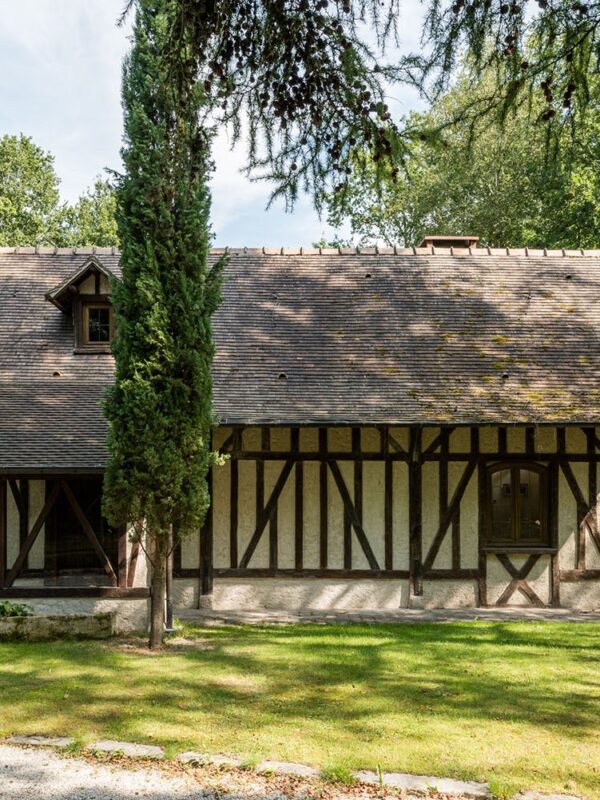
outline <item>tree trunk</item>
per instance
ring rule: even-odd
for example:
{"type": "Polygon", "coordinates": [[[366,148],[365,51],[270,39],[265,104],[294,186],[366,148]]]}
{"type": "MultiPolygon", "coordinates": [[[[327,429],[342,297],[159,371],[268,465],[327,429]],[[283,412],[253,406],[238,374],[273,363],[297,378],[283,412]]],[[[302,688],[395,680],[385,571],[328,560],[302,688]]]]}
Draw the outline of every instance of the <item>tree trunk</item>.
{"type": "Polygon", "coordinates": [[[169,533],[168,554],[166,561],[166,622],[165,629],[170,632],[173,630],[173,577],[174,555],[173,529],[172,525],[169,533]]]}
{"type": "Polygon", "coordinates": [[[151,608],[150,633],[149,648],[153,650],[161,647],[163,642],[165,623],[166,579],[166,554],[161,546],[157,546],[155,549],[152,579],[151,608]]]}

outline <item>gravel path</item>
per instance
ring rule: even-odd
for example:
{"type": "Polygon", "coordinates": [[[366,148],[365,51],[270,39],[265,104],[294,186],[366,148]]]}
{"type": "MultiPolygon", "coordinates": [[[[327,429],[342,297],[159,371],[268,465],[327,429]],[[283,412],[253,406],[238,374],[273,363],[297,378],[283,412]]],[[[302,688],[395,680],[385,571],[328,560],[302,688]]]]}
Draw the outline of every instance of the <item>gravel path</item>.
{"type": "Polygon", "coordinates": [[[116,766],[92,764],[80,759],[60,757],[52,752],[0,745],[0,800],[197,800],[215,798],[215,794],[203,790],[193,780],[166,774],[153,768],[127,769],[116,766]]]}

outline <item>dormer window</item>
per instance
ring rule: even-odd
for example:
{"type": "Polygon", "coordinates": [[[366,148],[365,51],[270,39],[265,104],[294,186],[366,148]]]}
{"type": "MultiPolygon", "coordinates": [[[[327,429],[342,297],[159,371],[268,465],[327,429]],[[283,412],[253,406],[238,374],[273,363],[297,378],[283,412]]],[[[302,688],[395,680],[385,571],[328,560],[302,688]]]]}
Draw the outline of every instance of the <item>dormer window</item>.
{"type": "Polygon", "coordinates": [[[114,317],[110,294],[110,273],[97,258],[92,257],[55,289],[47,294],[46,298],[64,313],[72,313],[75,338],[74,353],[110,353],[115,330],[114,317]]]}
{"type": "Polygon", "coordinates": [[[107,305],[86,303],[83,305],[84,321],[83,329],[84,335],[84,340],[86,344],[104,343],[110,342],[112,337],[111,332],[111,308],[107,305]]]}
{"type": "Polygon", "coordinates": [[[76,337],[80,333],[76,346],[76,351],[110,352],[110,344],[114,336],[114,319],[112,306],[108,301],[87,300],[82,298],[79,303],[74,303],[74,313],[79,313],[81,321],[80,327],[75,320],[76,337]]]}

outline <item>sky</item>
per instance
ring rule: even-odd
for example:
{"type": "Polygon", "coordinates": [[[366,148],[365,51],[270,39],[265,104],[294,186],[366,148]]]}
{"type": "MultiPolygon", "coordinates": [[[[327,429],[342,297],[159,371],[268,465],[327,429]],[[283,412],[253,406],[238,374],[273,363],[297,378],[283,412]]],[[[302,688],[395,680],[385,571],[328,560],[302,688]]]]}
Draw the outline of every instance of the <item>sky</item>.
{"type": "MultiPolygon", "coordinates": [[[[122,120],[120,97],[121,64],[128,47],[128,28],[116,25],[124,0],[0,0],[0,135],[24,133],[54,155],[56,171],[61,180],[61,191],[65,200],[73,201],[107,168],[119,169],[122,120]]],[[[322,237],[329,238],[335,233],[315,212],[309,197],[302,197],[292,213],[286,213],[281,202],[268,210],[269,184],[253,183],[239,173],[245,157],[242,148],[231,151],[226,134],[222,132],[217,139],[214,151],[216,171],[213,181],[213,208],[212,219],[216,246],[249,247],[309,246],[322,237]]],[[[417,45],[420,16],[420,0],[406,0],[401,24],[402,50],[409,50],[417,45]]],[[[406,113],[419,102],[413,90],[407,89],[396,90],[390,104],[398,113],[406,113]]],[[[350,232],[344,229],[339,232],[347,236],[350,232]]]]}

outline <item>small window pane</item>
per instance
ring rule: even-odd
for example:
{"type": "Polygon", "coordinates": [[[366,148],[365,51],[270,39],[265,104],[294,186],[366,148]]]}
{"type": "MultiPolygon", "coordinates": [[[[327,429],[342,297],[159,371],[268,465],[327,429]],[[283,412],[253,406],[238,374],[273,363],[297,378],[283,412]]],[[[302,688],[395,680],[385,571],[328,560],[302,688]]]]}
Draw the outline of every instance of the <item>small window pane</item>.
{"type": "Polygon", "coordinates": [[[520,512],[520,536],[521,540],[527,540],[540,541],[542,533],[541,506],[540,497],[540,475],[536,472],[528,470],[519,470],[520,512]]]}
{"type": "Polygon", "coordinates": [[[94,307],[88,309],[88,342],[98,342],[102,343],[110,341],[110,308],[94,307]]]}
{"type": "Polygon", "coordinates": [[[506,541],[512,539],[512,508],[513,500],[512,496],[511,473],[510,469],[494,471],[491,476],[492,490],[492,537],[497,540],[506,541]]]}

